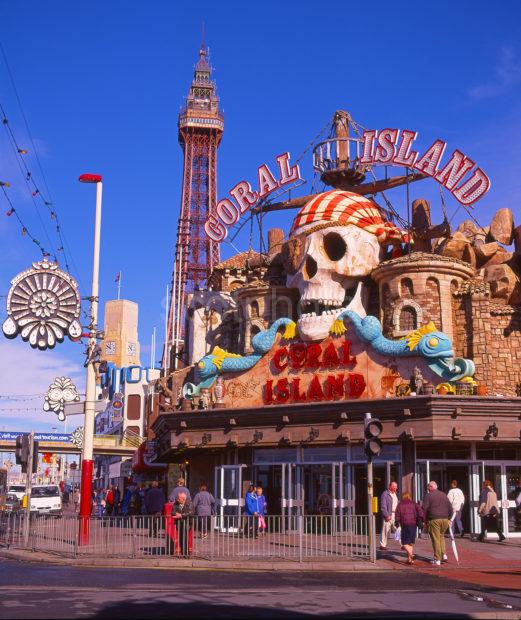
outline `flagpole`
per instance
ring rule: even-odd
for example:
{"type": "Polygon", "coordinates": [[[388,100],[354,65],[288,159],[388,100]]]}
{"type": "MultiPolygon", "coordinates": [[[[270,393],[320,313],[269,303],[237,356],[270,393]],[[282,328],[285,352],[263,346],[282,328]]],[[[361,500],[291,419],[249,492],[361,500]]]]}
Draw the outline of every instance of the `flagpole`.
{"type": "Polygon", "coordinates": [[[117,299],[120,300],[121,285],[122,273],[120,270],[119,275],[118,282],[118,286],[117,299]]]}

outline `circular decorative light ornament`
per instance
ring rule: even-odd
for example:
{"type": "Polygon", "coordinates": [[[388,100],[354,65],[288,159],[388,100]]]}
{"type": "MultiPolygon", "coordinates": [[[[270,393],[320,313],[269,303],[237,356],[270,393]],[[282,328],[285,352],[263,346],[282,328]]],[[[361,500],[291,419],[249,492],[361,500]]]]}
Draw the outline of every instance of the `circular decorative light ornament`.
{"type": "Polygon", "coordinates": [[[80,400],[80,396],[76,387],[71,379],[67,377],[56,377],[50,386],[44,398],[43,411],[52,411],[57,414],[59,420],[64,422],[65,418],[64,407],[66,403],[76,402],[80,400]]]}
{"type": "Polygon", "coordinates": [[[67,273],[59,269],[57,263],[49,262],[46,257],[43,261],[33,263],[31,268],[19,274],[12,280],[7,299],[7,309],[8,317],[3,324],[3,333],[8,338],[14,338],[19,334],[31,347],[43,350],[54,347],[57,342],[63,342],[65,334],[72,340],[81,337],[82,329],[79,321],[81,301],[77,282],[67,273]]]}

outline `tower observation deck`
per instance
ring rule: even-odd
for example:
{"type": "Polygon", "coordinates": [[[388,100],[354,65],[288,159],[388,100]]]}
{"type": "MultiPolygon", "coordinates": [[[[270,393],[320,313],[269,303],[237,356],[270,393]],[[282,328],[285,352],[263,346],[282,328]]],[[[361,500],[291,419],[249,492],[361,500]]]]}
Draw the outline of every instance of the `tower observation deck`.
{"type": "Polygon", "coordinates": [[[205,234],[204,223],[214,211],[217,203],[217,151],[224,129],[224,116],[219,110],[219,99],[216,93],[216,85],[211,79],[211,70],[203,40],[199,53],[199,59],[195,66],[194,76],[185,105],[178,117],[178,138],[184,154],[181,206],[178,225],[168,318],[164,365],[173,368],[178,368],[182,355],[186,299],[187,295],[206,285],[206,281],[220,257],[219,245],[205,234]]]}

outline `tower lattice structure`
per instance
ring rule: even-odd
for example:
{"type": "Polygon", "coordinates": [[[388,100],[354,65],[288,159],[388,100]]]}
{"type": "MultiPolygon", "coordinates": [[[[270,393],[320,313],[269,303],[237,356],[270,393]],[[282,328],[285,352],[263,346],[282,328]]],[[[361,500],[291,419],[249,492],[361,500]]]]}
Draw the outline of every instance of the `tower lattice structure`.
{"type": "Polygon", "coordinates": [[[184,324],[187,295],[203,287],[220,257],[219,245],[205,234],[204,225],[209,215],[214,213],[217,201],[217,151],[224,128],[224,118],[219,109],[219,101],[215,84],[211,79],[211,70],[203,40],[185,107],[180,112],[178,122],[178,138],[184,154],[181,207],[178,225],[168,318],[167,340],[164,361],[165,366],[177,368],[182,357],[184,324]]]}

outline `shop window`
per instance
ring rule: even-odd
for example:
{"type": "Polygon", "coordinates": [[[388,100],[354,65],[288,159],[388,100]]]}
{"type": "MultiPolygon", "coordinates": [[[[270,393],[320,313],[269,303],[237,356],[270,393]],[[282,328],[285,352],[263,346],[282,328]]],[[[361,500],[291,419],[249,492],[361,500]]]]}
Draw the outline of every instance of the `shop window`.
{"type": "Polygon", "coordinates": [[[402,332],[408,332],[416,330],[418,327],[418,319],[416,311],[412,306],[403,306],[400,312],[399,325],[399,330],[402,332]]]}
{"type": "Polygon", "coordinates": [[[255,449],[253,459],[255,465],[281,463],[286,463],[297,462],[298,458],[297,453],[297,449],[291,448],[278,448],[272,449],[269,448],[265,449],[255,449]]]}
{"type": "Polygon", "coordinates": [[[128,420],[139,420],[141,417],[141,396],[137,394],[133,394],[128,396],[127,403],[127,410],[126,412],[128,420]]]}
{"type": "Polygon", "coordinates": [[[509,445],[505,446],[493,446],[489,444],[482,444],[477,446],[476,451],[476,455],[478,459],[489,460],[521,460],[521,447],[509,445]]]}
{"type": "Polygon", "coordinates": [[[439,443],[418,443],[416,447],[416,458],[437,461],[444,460],[465,460],[470,458],[471,454],[470,444],[466,442],[457,443],[443,445],[439,443]]]}
{"type": "Polygon", "coordinates": [[[303,461],[306,463],[312,463],[343,462],[347,461],[347,447],[315,447],[313,448],[305,448],[303,451],[303,461]]]}

